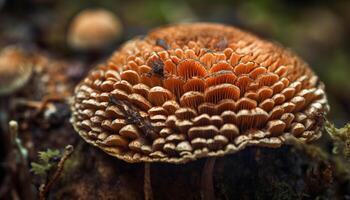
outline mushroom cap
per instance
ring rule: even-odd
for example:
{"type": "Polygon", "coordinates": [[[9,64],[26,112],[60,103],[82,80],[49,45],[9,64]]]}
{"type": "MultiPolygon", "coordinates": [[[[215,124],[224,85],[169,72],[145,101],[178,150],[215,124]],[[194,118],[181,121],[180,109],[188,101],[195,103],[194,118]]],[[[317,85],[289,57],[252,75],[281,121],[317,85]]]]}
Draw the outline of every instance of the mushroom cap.
{"type": "Polygon", "coordinates": [[[71,47],[82,50],[95,50],[104,48],[112,43],[120,37],[122,32],[122,26],[120,21],[118,17],[113,13],[109,11],[102,9],[88,9],[79,13],[73,20],[69,28],[68,35],[68,43],[71,47]]]}
{"type": "Polygon", "coordinates": [[[0,95],[7,95],[14,92],[22,87],[27,83],[31,76],[33,69],[33,64],[28,57],[24,51],[20,48],[16,46],[8,46],[0,51],[0,95]]]}
{"type": "Polygon", "coordinates": [[[158,162],[183,163],[203,157],[220,156],[236,152],[248,146],[280,147],[289,136],[294,136],[300,140],[309,142],[321,137],[322,119],[329,109],[323,85],[307,64],[294,54],[273,43],[265,41],[251,34],[232,27],[218,24],[197,23],[175,25],[156,29],[143,38],[136,38],[128,42],[120,49],[114,53],[106,63],[95,68],[88,75],[76,88],[74,101],[72,105],[72,122],[77,132],[89,143],[100,148],[111,155],[128,162],[158,162]]]}

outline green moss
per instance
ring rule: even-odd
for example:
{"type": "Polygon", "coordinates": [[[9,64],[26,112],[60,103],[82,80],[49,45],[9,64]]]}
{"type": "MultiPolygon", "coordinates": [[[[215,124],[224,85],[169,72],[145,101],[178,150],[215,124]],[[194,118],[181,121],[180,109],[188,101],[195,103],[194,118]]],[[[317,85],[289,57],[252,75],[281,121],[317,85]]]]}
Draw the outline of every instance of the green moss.
{"type": "Polygon", "coordinates": [[[347,160],[350,156],[350,124],[348,124],[341,128],[336,128],[333,124],[328,121],[327,120],[325,128],[328,134],[330,135],[334,142],[333,153],[336,154],[341,154],[345,156],[347,160]]]}
{"type": "Polygon", "coordinates": [[[54,150],[48,149],[45,151],[41,151],[38,153],[39,157],[39,162],[31,162],[31,167],[30,171],[39,176],[45,177],[55,164],[55,162],[56,158],[60,156],[60,151],[58,150],[54,150]]]}

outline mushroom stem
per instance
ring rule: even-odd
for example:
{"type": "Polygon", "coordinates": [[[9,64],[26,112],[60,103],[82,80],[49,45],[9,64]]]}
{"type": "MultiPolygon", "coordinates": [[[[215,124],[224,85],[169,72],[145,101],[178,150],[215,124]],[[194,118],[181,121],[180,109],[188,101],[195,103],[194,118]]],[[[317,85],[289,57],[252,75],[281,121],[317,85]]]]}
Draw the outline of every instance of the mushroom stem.
{"type": "Polygon", "coordinates": [[[204,200],[215,200],[214,188],[213,181],[213,172],[216,158],[214,157],[208,157],[206,161],[202,172],[201,181],[201,199],[204,200]]]}
{"type": "Polygon", "coordinates": [[[150,163],[145,163],[144,180],[144,194],[145,200],[153,200],[153,195],[151,181],[150,169],[151,165],[150,163]]]}

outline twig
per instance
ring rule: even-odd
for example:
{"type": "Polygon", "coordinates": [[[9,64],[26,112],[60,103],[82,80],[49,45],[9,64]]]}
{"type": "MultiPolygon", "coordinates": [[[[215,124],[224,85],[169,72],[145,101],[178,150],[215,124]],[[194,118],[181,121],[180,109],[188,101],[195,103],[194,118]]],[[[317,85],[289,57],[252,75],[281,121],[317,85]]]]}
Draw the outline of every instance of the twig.
{"type": "Polygon", "coordinates": [[[145,117],[142,117],[135,107],[127,102],[125,101],[119,100],[114,97],[111,94],[109,97],[111,103],[117,106],[126,117],[126,121],[131,124],[134,124],[139,127],[144,134],[145,134],[146,138],[148,137],[153,138],[157,138],[157,135],[149,119],[145,117]]]}
{"type": "Polygon", "coordinates": [[[58,95],[48,95],[50,96],[45,96],[42,101],[34,101],[28,100],[18,99],[16,103],[30,108],[34,108],[36,110],[34,115],[36,116],[42,113],[49,103],[56,102],[61,102],[66,101],[67,96],[65,95],[62,96],[58,95]]]}
{"type": "Polygon", "coordinates": [[[46,184],[42,184],[39,189],[39,198],[40,200],[44,200],[47,199],[48,194],[51,188],[60,176],[62,173],[64,166],[65,161],[70,157],[74,150],[74,147],[71,145],[69,145],[65,147],[65,150],[58,164],[57,165],[56,170],[54,173],[53,177],[48,180],[46,184]]]}

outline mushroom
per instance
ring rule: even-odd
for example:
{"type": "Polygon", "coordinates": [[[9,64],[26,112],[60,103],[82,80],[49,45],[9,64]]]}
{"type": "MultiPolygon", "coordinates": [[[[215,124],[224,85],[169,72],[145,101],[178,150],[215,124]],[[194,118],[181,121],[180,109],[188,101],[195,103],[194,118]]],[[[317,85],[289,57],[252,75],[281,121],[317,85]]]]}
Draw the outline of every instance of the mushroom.
{"type": "Polygon", "coordinates": [[[8,95],[16,91],[22,87],[27,83],[31,76],[33,69],[33,64],[30,60],[28,56],[20,47],[14,46],[7,46],[0,51],[0,95],[8,95]]]}
{"type": "Polygon", "coordinates": [[[116,41],[121,36],[122,30],[122,26],[120,21],[118,17],[113,13],[109,11],[102,9],[88,9],[79,13],[73,20],[69,28],[68,35],[68,44],[72,47],[76,49],[83,50],[97,50],[102,49],[108,46],[112,43],[116,41]]]}
{"type": "Polygon", "coordinates": [[[130,163],[139,162],[163,162],[180,164],[206,157],[208,158],[203,170],[202,183],[202,199],[211,199],[215,198],[212,183],[212,175],[216,157],[238,152],[248,146],[255,146],[277,148],[284,144],[287,138],[294,137],[301,141],[310,142],[320,137],[324,116],[329,109],[323,85],[307,64],[293,53],[275,44],[233,27],[218,24],[202,23],[191,23],[170,26],[156,29],[143,38],[136,38],[128,42],[119,50],[115,52],[105,64],[97,67],[76,87],[74,101],[72,105],[72,122],[75,129],[84,140],[111,155],[130,163]]]}

